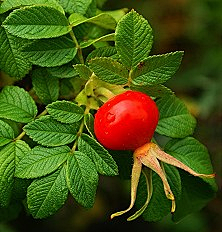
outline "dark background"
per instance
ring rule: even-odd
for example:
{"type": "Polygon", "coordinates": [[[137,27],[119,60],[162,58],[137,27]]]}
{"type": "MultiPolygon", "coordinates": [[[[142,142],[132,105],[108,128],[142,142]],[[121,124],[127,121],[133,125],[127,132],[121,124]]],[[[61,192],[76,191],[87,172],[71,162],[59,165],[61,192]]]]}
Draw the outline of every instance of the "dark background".
{"type": "Polygon", "coordinates": [[[192,232],[222,232],[222,196],[221,192],[222,178],[222,106],[222,0],[216,0],[109,0],[104,7],[107,10],[123,8],[134,9],[145,17],[151,25],[154,31],[154,46],[152,50],[152,54],[157,54],[180,50],[186,51],[180,69],[174,77],[166,84],[181,98],[185,101],[188,107],[198,120],[197,128],[195,132],[195,137],[208,147],[214,168],[217,175],[217,182],[219,187],[219,191],[216,198],[212,201],[202,210],[189,216],[177,224],[172,223],[169,217],[164,218],[161,222],[155,223],[151,223],[145,222],[140,219],[133,222],[126,222],[126,217],[121,217],[110,222],[109,215],[117,210],[127,208],[129,201],[129,183],[120,181],[117,177],[101,177],[95,205],[93,209],[86,210],[78,206],[71,197],[67,204],[55,215],[49,219],[41,220],[34,220],[30,216],[23,214],[16,220],[6,224],[0,224],[0,232],[7,232],[36,231],[47,232],[51,231],[56,232],[68,232],[75,231],[79,232],[110,231],[134,231],[165,232],[169,231],[192,232]]]}

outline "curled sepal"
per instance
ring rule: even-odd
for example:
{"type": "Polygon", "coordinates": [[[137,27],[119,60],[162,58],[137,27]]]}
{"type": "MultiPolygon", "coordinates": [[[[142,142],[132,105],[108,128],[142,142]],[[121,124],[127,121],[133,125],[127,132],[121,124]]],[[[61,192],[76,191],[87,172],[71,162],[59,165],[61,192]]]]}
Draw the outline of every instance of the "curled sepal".
{"type": "Polygon", "coordinates": [[[134,157],[134,162],[132,170],[131,185],[131,202],[129,207],[125,210],[117,212],[111,215],[111,219],[112,219],[117,216],[119,216],[131,210],[134,205],[136,198],[136,194],[138,185],[141,172],[142,168],[142,164],[140,160],[136,157],[134,157]]]}
{"type": "Polygon", "coordinates": [[[149,203],[152,196],[153,191],[152,180],[152,170],[147,168],[143,168],[142,171],[143,175],[144,174],[146,182],[147,190],[147,197],[146,201],[142,207],[131,216],[127,219],[127,221],[131,221],[136,219],[137,218],[141,215],[142,215],[145,210],[147,207],[149,203]]]}

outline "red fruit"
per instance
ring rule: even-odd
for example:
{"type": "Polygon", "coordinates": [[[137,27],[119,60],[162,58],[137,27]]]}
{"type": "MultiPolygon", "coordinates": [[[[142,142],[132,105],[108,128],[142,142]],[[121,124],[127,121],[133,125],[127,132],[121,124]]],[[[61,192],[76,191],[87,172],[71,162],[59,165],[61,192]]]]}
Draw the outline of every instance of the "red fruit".
{"type": "Polygon", "coordinates": [[[100,107],[95,116],[94,128],[96,137],[101,144],[105,147],[109,149],[116,150],[135,150],[150,141],[153,135],[156,128],[158,122],[159,114],[158,109],[154,101],[147,95],[143,93],[135,91],[127,91],[114,97],[107,101],[104,105],[100,107]]]}

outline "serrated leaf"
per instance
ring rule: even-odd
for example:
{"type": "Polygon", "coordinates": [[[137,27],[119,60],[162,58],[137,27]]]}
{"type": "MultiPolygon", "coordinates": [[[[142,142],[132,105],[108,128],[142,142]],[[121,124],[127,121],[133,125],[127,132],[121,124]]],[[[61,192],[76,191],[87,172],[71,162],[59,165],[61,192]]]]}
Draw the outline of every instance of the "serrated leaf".
{"type": "Polygon", "coordinates": [[[109,83],[113,84],[117,84],[122,85],[127,83],[128,79],[128,71],[123,65],[116,61],[110,58],[104,57],[100,57],[102,58],[94,58],[94,59],[90,61],[89,65],[98,78],[109,83]]]}
{"type": "MultiPolygon", "coordinates": [[[[181,198],[177,204],[178,206],[173,216],[173,221],[178,221],[187,215],[191,213],[199,210],[202,208],[214,197],[217,190],[215,179],[209,179],[190,176],[189,174],[183,171],[180,171],[182,182],[182,189],[181,198]]],[[[170,140],[165,147],[165,151],[167,152],[191,168],[195,171],[199,173],[208,174],[213,174],[213,169],[210,160],[208,152],[205,146],[195,139],[191,137],[187,137],[181,140],[177,139],[170,140]]]]}
{"type": "Polygon", "coordinates": [[[27,201],[28,207],[30,212],[34,218],[45,218],[50,216],[57,212],[63,205],[65,202],[68,196],[68,190],[66,182],[65,171],[65,167],[62,167],[62,168],[51,174],[45,177],[38,179],[34,180],[28,188],[27,195],[27,201]]]}
{"type": "Polygon", "coordinates": [[[24,6],[35,5],[47,5],[51,7],[53,7],[58,10],[62,12],[64,12],[63,8],[60,6],[56,0],[18,0],[4,0],[2,4],[0,6],[0,13],[3,13],[9,10],[20,7],[24,6]]]}
{"type": "Polygon", "coordinates": [[[72,102],[63,100],[64,101],[57,101],[47,106],[47,110],[52,117],[57,120],[63,123],[74,123],[79,121],[83,118],[84,114],[84,110],[76,104],[72,102]]]}
{"type": "Polygon", "coordinates": [[[87,80],[91,77],[92,73],[92,71],[85,65],[81,64],[77,64],[75,65],[74,66],[75,70],[77,71],[80,77],[81,78],[85,80],[87,80]]]}
{"type": "MultiPolygon", "coordinates": [[[[164,188],[162,182],[162,181],[159,176],[155,173],[153,173],[153,193],[150,201],[146,209],[142,215],[145,221],[158,221],[160,220],[168,214],[170,213],[172,201],[168,199],[167,198],[164,192],[164,188]]],[[[175,196],[176,202],[177,204],[177,199],[180,199],[181,193],[181,183],[180,176],[178,170],[174,167],[165,164],[164,166],[167,176],[168,181],[170,185],[175,196]]],[[[138,190],[136,205],[139,208],[143,205],[146,199],[147,195],[145,178],[142,176],[139,183],[138,190]]]]}
{"type": "Polygon", "coordinates": [[[23,53],[27,56],[32,63],[33,64],[38,65],[42,67],[51,67],[60,66],[67,63],[72,60],[75,56],[77,52],[77,50],[74,46],[73,41],[68,38],[64,36],[58,38],[56,38],[37,40],[27,46],[23,49],[23,53]]]}
{"type": "Polygon", "coordinates": [[[21,159],[16,168],[16,174],[15,172],[16,177],[23,178],[35,178],[45,176],[53,172],[61,166],[67,159],[70,152],[70,148],[66,146],[57,147],[53,148],[47,148],[39,146],[35,147],[21,159]]]}
{"type": "Polygon", "coordinates": [[[183,102],[178,98],[173,95],[169,95],[160,99],[156,102],[160,113],[160,116],[158,124],[156,130],[157,133],[168,136],[174,138],[182,138],[192,134],[194,130],[196,123],[196,122],[195,118],[191,115],[183,102]]]}
{"type": "Polygon", "coordinates": [[[69,156],[67,163],[67,181],[68,187],[71,193],[77,202],[87,208],[93,207],[97,187],[98,183],[98,175],[94,164],[88,156],[84,153],[82,153],[78,151],[76,151],[73,156],[69,156]]]}
{"type": "Polygon", "coordinates": [[[107,47],[101,47],[94,50],[87,56],[86,61],[89,62],[90,62],[91,59],[98,57],[109,57],[113,58],[113,56],[116,56],[117,52],[115,47],[109,46],[105,46],[107,47]]]}
{"type": "Polygon", "coordinates": [[[169,95],[173,95],[174,94],[171,89],[170,89],[163,85],[144,86],[139,86],[131,85],[130,89],[146,93],[148,95],[156,98],[160,98],[165,97],[169,95]]]}
{"type": "Polygon", "coordinates": [[[93,44],[99,42],[101,42],[114,41],[115,37],[115,34],[113,33],[109,34],[108,34],[95,39],[90,39],[87,41],[81,42],[80,45],[81,48],[85,48],[88,47],[93,44]]]}
{"type": "Polygon", "coordinates": [[[67,19],[64,14],[54,8],[46,6],[33,6],[29,7],[26,7],[15,10],[9,14],[9,15],[3,23],[4,28],[10,33],[21,38],[34,39],[49,38],[58,37],[68,33],[71,31],[71,27],[70,27],[67,19]]]}
{"type": "Polygon", "coordinates": [[[150,56],[138,64],[135,68],[132,73],[132,81],[134,85],[141,85],[143,86],[161,84],[165,82],[169,79],[175,74],[179,67],[182,59],[183,53],[184,52],[173,52],[171,53],[161,55],[151,56],[150,56]]]}
{"type": "Polygon", "coordinates": [[[52,76],[47,70],[48,69],[40,68],[39,69],[35,69],[32,74],[32,79],[33,89],[34,89],[36,94],[42,102],[43,103],[46,105],[57,100],[59,96],[59,79],[52,76]]]}
{"type": "Polygon", "coordinates": [[[86,134],[82,134],[80,138],[78,140],[78,147],[79,151],[88,155],[94,163],[98,172],[103,175],[106,175],[113,176],[118,174],[118,168],[115,162],[112,157],[107,150],[100,145],[96,140],[86,134]]]}
{"type": "Polygon", "coordinates": [[[27,56],[21,52],[22,47],[26,44],[27,41],[23,39],[17,37],[10,34],[2,27],[0,27],[0,69],[2,70],[12,77],[14,77],[17,79],[21,79],[28,73],[32,66],[30,61],[29,61],[27,56]]]}
{"type": "Polygon", "coordinates": [[[107,29],[115,30],[116,25],[116,21],[111,15],[104,13],[99,14],[91,18],[87,18],[82,15],[77,13],[74,13],[70,15],[69,19],[69,23],[74,27],[83,23],[91,23],[101,27],[107,29]]]}
{"type": "Polygon", "coordinates": [[[7,123],[1,120],[0,121],[0,146],[3,146],[9,143],[10,142],[11,142],[15,135],[14,132],[13,128],[7,123]]]}
{"type": "Polygon", "coordinates": [[[92,137],[95,137],[94,130],[94,118],[92,114],[90,113],[86,114],[84,116],[84,124],[87,130],[92,137]]]}
{"type": "Polygon", "coordinates": [[[16,86],[5,86],[0,94],[0,106],[1,104],[0,111],[0,117],[12,120],[17,122],[26,123],[32,121],[35,117],[37,113],[37,108],[34,101],[28,93],[23,89],[16,86]]]}
{"type": "Polygon", "coordinates": [[[63,7],[67,13],[71,14],[74,13],[78,13],[84,15],[87,11],[89,7],[93,0],[74,0],[76,1],[70,0],[59,0],[59,2],[63,7]]]}
{"type": "Polygon", "coordinates": [[[69,78],[77,76],[78,74],[74,69],[71,63],[70,61],[70,63],[62,65],[62,66],[53,67],[47,68],[47,70],[53,77],[62,78],[69,78]]]}
{"type": "Polygon", "coordinates": [[[116,29],[116,48],[119,55],[123,64],[130,68],[134,67],[140,62],[147,58],[152,46],[152,41],[153,37],[152,33],[152,29],[147,21],[143,17],[133,10],[132,9],[129,13],[122,17],[122,18],[118,23],[116,29]]]}
{"type": "Polygon", "coordinates": [[[78,123],[72,124],[67,124],[61,123],[49,116],[45,116],[38,119],[33,122],[29,123],[23,128],[27,135],[35,141],[42,145],[47,146],[59,146],[71,143],[75,140],[77,132],[79,128],[79,124],[78,123]]]}
{"type": "Polygon", "coordinates": [[[5,207],[9,204],[13,189],[15,178],[14,180],[15,167],[20,160],[26,153],[30,151],[30,149],[28,145],[23,141],[18,140],[18,141],[13,142],[3,147],[0,151],[0,206],[5,207]]]}

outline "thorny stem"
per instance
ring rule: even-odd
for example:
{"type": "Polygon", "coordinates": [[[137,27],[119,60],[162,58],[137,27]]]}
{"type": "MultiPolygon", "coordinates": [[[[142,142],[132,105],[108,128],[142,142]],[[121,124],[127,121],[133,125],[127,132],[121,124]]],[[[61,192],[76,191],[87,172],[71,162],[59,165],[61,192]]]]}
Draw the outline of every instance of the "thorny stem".
{"type": "Polygon", "coordinates": [[[70,32],[70,35],[72,39],[76,46],[77,50],[78,57],[81,63],[84,64],[84,60],[81,47],[80,46],[77,40],[73,31],[72,29],[70,32]]]}
{"type": "MultiPolygon", "coordinates": [[[[13,140],[17,141],[15,140],[20,140],[25,136],[26,132],[24,131],[23,131],[13,140]]],[[[47,109],[46,109],[38,115],[36,116],[36,120],[37,119],[47,114],[47,109]]]]}

